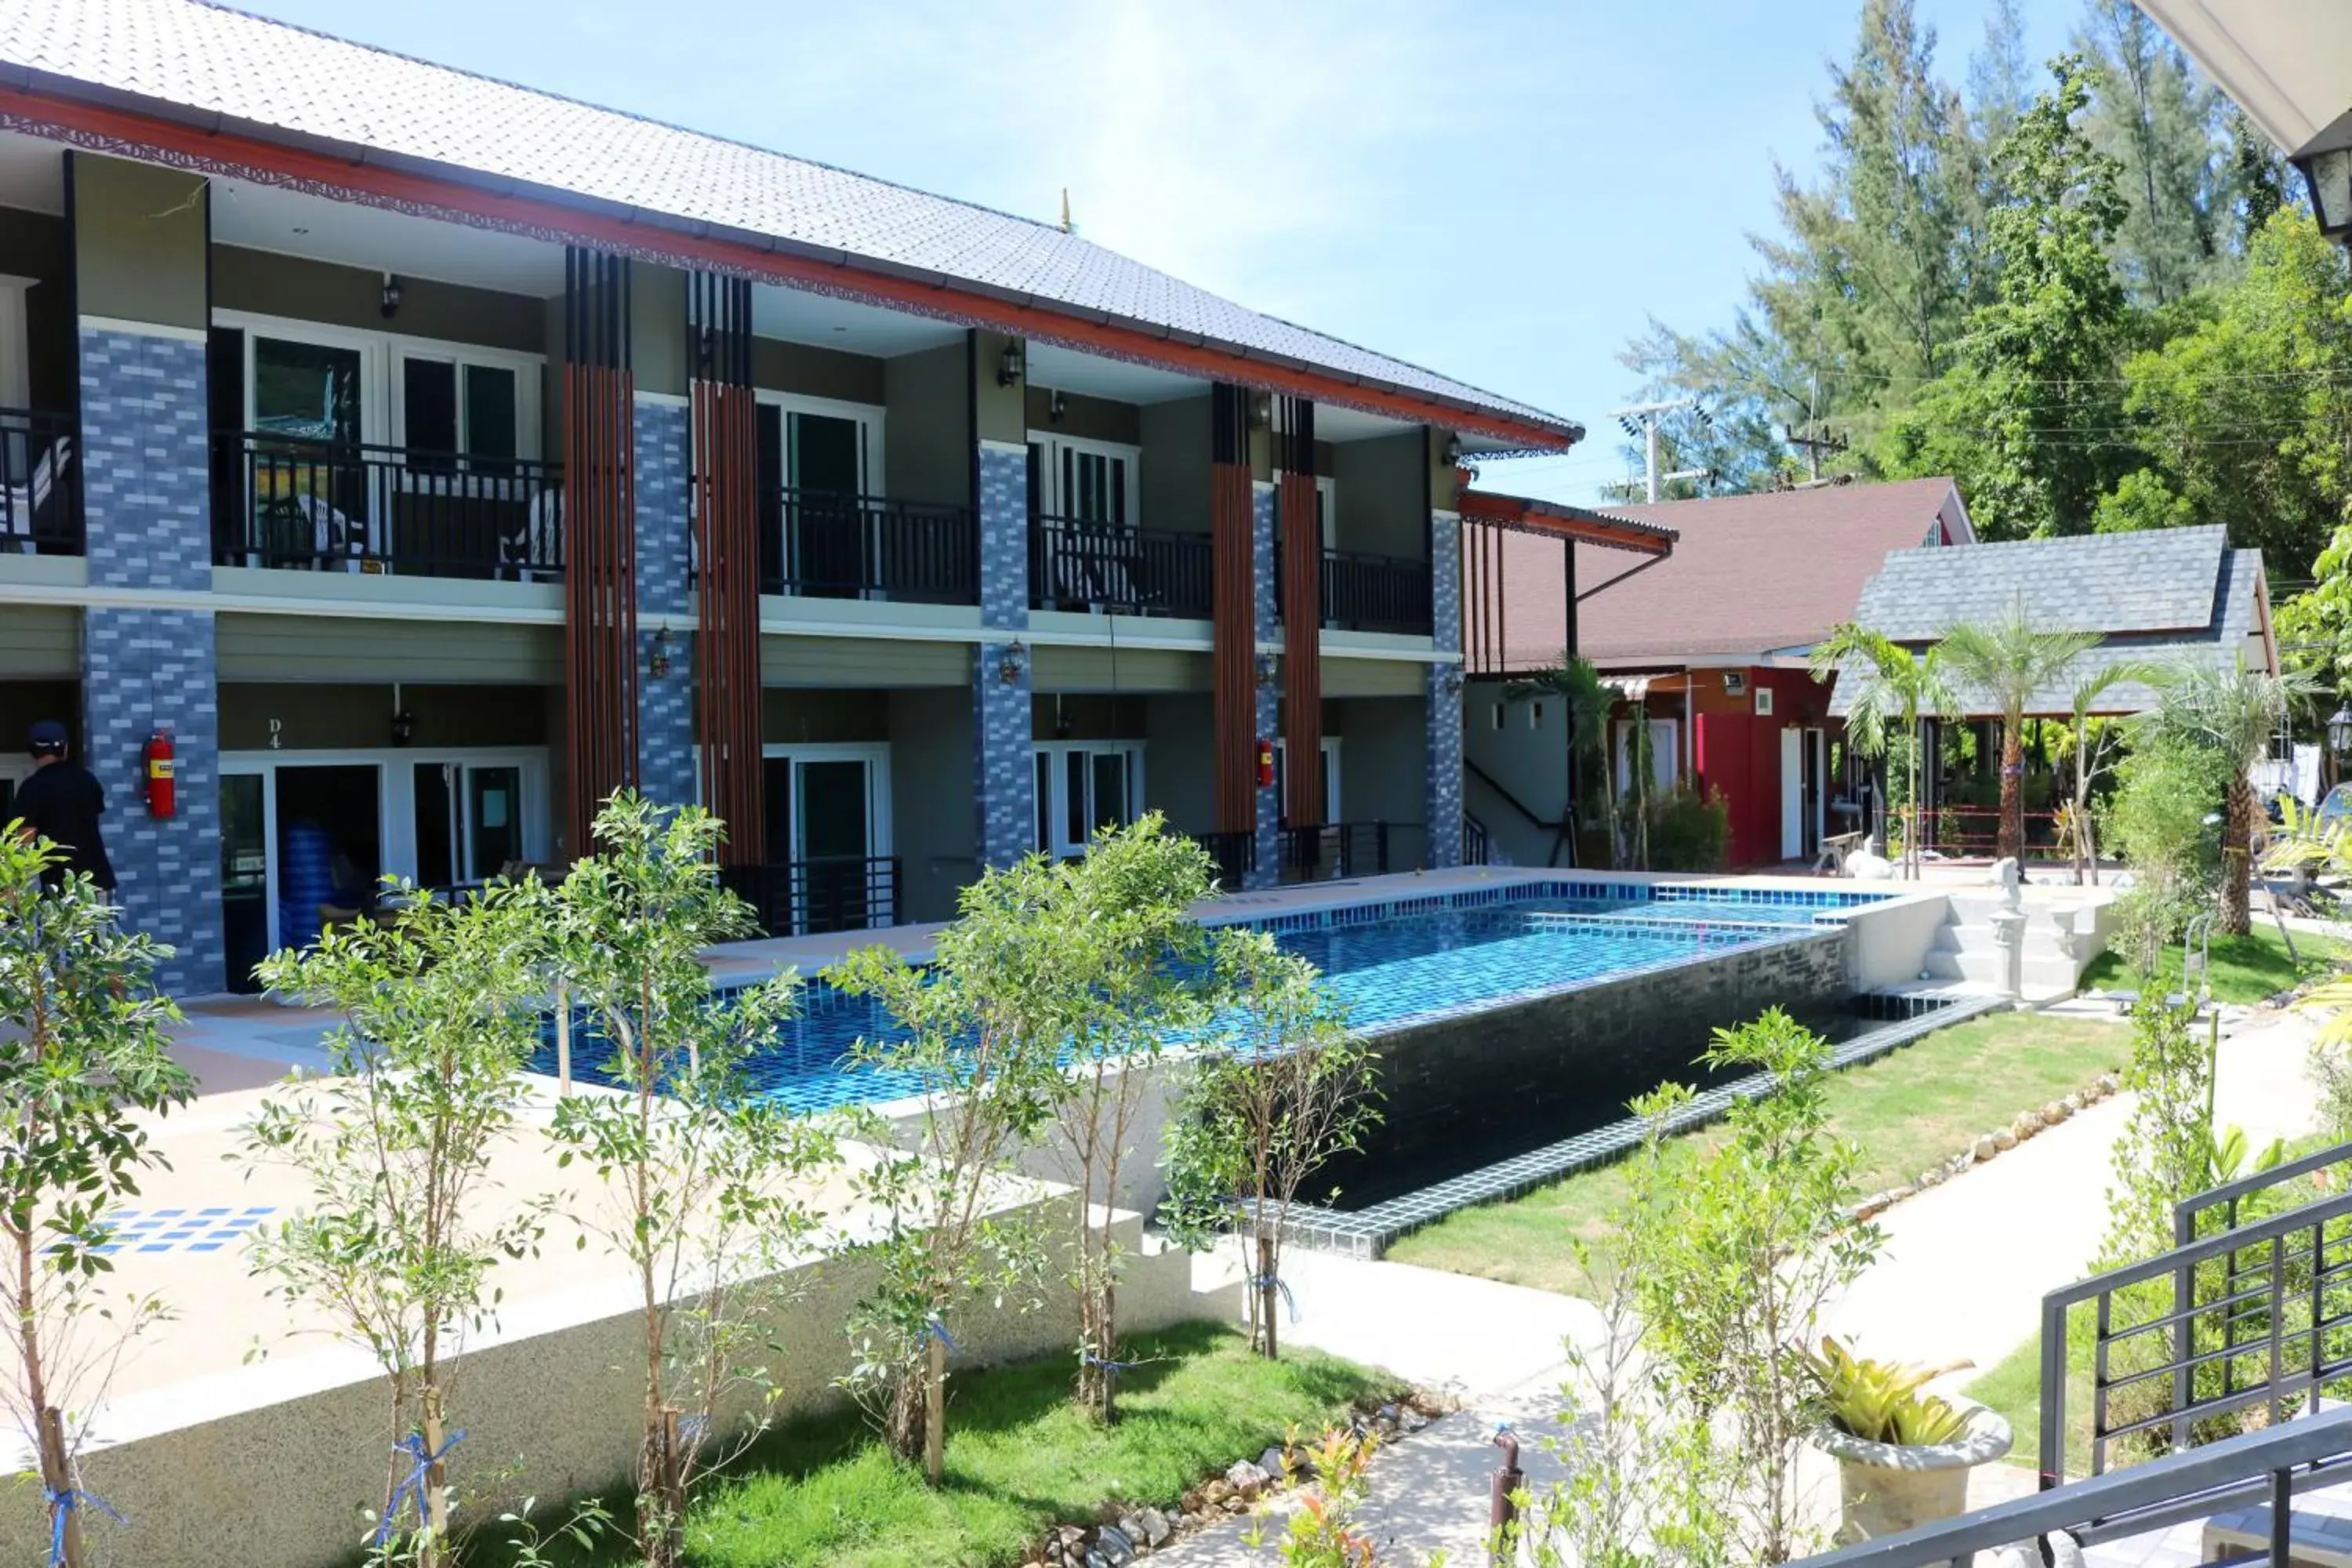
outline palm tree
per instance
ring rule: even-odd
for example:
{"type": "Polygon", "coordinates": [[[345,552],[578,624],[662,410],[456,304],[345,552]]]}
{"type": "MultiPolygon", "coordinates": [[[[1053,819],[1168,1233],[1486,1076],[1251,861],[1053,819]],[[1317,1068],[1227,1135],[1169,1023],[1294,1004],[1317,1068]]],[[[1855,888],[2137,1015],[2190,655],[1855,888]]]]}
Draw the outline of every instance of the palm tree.
{"type": "Polygon", "coordinates": [[[1839,624],[1813,651],[1810,661],[1817,682],[1838,679],[1847,682],[1848,710],[1845,721],[1848,742],[1864,758],[1884,761],[1895,730],[1908,738],[1903,835],[1905,876],[1916,877],[1918,861],[1917,806],[1920,792],[1923,719],[1947,714],[1953,705],[1940,650],[1933,646],[1918,656],[1873,629],[1850,622],[1839,624]]]}
{"type": "MultiPolygon", "coordinates": [[[[1606,766],[1608,718],[1617,694],[1604,683],[1595,665],[1564,649],[1558,666],[1531,674],[1507,688],[1507,700],[1519,702],[1546,698],[1559,699],[1564,710],[1563,734],[1566,767],[1560,832],[1569,846],[1570,864],[1575,864],[1576,784],[1580,777],[1591,777],[1591,767],[1597,767],[1608,792],[1612,824],[1616,816],[1613,772],[1606,766]]],[[[1552,862],[1559,860],[1556,844],[1552,862]]]]}
{"type": "Polygon", "coordinates": [[[1961,623],[1948,629],[1941,644],[1942,657],[1955,682],[2000,711],[2003,724],[1998,857],[2022,861],[2024,847],[2022,790],[2024,716],[2038,694],[2065,679],[2082,656],[2101,640],[2097,633],[2037,630],[2028,620],[2021,594],[2003,615],[1991,622],[1961,623]]]}
{"type": "Polygon", "coordinates": [[[2163,676],[2164,699],[2150,721],[2194,742],[2212,747],[2226,758],[2230,769],[2223,828],[2223,860],[2219,923],[2222,935],[2246,935],[2251,928],[2251,858],[2254,821],[2260,809],[2251,775],[2292,710],[2316,691],[2315,682],[2305,672],[2247,668],[2242,657],[2230,672],[2204,665],[2179,668],[2163,676]]]}

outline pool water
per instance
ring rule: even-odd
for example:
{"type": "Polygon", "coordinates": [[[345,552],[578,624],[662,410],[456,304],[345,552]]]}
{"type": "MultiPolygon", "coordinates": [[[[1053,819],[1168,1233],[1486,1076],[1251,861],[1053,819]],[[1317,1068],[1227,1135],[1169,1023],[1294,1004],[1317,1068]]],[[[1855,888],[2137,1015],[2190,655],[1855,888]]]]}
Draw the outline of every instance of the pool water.
{"type": "MultiPolygon", "coordinates": [[[[1370,1033],[1805,934],[1869,898],[1847,892],[1700,897],[1697,889],[1637,889],[1654,896],[1628,898],[1622,889],[1599,884],[1537,884],[1507,902],[1488,889],[1456,901],[1435,897],[1268,920],[1279,946],[1318,965],[1358,1030],[1370,1033]]],[[[917,1075],[851,1064],[844,1058],[857,1038],[883,1038],[895,1026],[878,1005],[810,977],[801,990],[799,1011],[746,1066],[753,1086],[804,1113],[904,1099],[923,1090],[917,1075]]],[[[584,1081],[603,1081],[593,1042],[575,1039],[575,1074],[584,1081]]],[[[532,1068],[551,1075],[555,1065],[551,1026],[532,1068]]]]}

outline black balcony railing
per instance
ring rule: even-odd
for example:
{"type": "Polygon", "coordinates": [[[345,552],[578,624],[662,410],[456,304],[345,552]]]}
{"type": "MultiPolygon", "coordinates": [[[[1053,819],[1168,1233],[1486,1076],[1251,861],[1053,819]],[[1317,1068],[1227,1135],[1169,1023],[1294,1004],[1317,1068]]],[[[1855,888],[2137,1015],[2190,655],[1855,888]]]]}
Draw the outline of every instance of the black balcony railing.
{"type": "Polygon", "coordinates": [[[1430,564],[1424,561],[1328,549],[1323,552],[1321,607],[1326,628],[1423,636],[1433,632],[1430,564]]]}
{"type": "Polygon", "coordinates": [[[253,431],[217,434],[214,452],[214,560],[220,565],[534,582],[560,581],[564,561],[561,466],[535,459],[462,456],[384,446],[318,442],[253,431]]]}
{"type": "Polygon", "coordinates": [[[1247,876],[1256,868],[1256,837],[1253,831],[1201,833],[1193,836],[1216,864],[1219,889],[1225,892],[1239,891],[1244,887],[1247,876]]]}
{"type": "Polygon", "coordinates": [[[789,488],[769,493],[763,521],[762,589],[765,593],[805,596],[962,605],[978,603],[979,541],[975,519],[968,508],[789,488]]]}
{"type": "Polygon", "coordinates": [[[1211,614],[1212,547],[1207,534],[1150,530],[1064,517],[1040,516],[1031,523],[1029,553],[1032,606],[1045,609],[1205,618],[1211,614]]]}
{"type": "Polygon", "coordinates": [[[1282,829],[1280,838],[1282,848],[1281,876],[1285,881],[1314,881],[1387,873],[1391,825],[1380,820],[1282,829]]]}
{"type": "Polygon", "coordinates": [[[771,936],[803,935],[892,926],[899,922],[900,862],[892,857],[829,857],[765,866],[725,868],[720,874],[723,884],[752,907],[761,930],[771,936]]]}
{"type": "Polygon", "coordinates": [[[80,450],[76,421],[66,416],[0,407],[0,553],[80,554],[84,547],[80,450]]]}

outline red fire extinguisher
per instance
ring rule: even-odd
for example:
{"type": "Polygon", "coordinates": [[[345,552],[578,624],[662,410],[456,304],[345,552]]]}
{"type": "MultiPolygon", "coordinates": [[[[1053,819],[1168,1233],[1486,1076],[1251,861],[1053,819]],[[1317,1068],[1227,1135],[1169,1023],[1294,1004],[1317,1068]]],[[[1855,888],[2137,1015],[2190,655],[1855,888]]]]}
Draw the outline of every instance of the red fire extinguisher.
{"type": "Polygon", "coordinates": [[[1257,750],[1257,784],[1259,787],[1271,787],[1275,782],[1275,746],[1270,739],[1260,739],[1257,750]]]}
{"type": "Polygon", "coordinates": [[[152,734],[143,750],[146,804],[150,816],[156,818],[173,818],[176,814],[175,747],[170,730],[159,729],[152,734]]]}

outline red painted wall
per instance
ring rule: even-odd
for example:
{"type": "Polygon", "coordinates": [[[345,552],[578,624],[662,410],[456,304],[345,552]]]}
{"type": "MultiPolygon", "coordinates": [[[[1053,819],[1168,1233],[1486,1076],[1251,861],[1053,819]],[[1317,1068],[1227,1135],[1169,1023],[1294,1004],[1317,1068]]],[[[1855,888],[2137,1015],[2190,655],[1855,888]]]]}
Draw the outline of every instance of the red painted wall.
{"type": "Polygon", "coordinates": [[[1707,798],[1725,803],[1730,828],[1727,859],[1733,868],[1778,863],[1781,849],[1780,733],[1790,727],[1832,727],[1826,718],[1830,687],[1815,682],[1807,671],[1753,668],[1745,671],[1748,691],[1737,700],[1723,694],[1721,670],[1692,671],[1696,700],[1696,757],[1699,788],[1707,798]],[[1773,690],[1773,712],[1767,717],[1756,714],[1754,694],[1760,688],[1773,690]]]}

